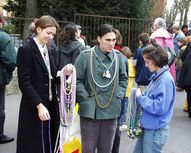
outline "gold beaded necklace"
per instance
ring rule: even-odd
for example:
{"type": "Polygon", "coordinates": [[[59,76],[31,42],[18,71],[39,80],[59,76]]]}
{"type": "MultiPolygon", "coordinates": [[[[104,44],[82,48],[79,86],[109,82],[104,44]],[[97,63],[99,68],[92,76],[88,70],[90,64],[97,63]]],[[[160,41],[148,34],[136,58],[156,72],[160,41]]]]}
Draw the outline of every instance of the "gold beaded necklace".
{"type": "MultiPolygon", "coordinates": [[[[91,54],[90,59],[91,66],[92,80],[94,82],[93,85],[93,91],[97,105],[101,108],[104,109],[108,107],[111,103],[114,93],[116,85],[116,78],[117,74],[116,76],[117,68],[117,57],[115,53],[114,54],[116,58],[115,61],[116,61],[115,64],[116,64],[115,67],[115,75],[114,75],[112,80],[110,81],[109,86],[114,80],[114,83],[111,95],[107,103],[104,105],[100,102],[97,96],[96,89],[96,85],[97,85],[93,76],[93,54],[94,46],[91,50],[91,54]]],[[[107,84],[106,87],[108,86],[107,84]]]]}

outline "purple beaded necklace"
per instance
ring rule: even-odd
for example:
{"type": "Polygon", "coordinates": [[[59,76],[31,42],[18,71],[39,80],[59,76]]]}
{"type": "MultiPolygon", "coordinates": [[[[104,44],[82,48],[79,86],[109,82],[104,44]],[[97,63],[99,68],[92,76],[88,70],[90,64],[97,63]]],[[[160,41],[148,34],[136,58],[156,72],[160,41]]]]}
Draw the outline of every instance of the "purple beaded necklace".
{"type": "MultiPolygon", "coordinates": [[[[66,67],[65,67],[60,71],[58,75],[60,76],[60,110],[59,108],[60,114],[60,123],[59,132],[57,138],[57,139],[56,145],[57,147],[59,142],[60,153],[63,153],[63,145],[65,141],[65,138],[67,131],[70,127],[73,121],[74,111],[75,107],[76,95],[76,70],[74,66],[72,66],[73,72],[67,79],[66,74],[66,67]],[[60,138],[58,141],[58,137],[60,138]]],[[[59,150],[55,151],[53,152],[59,152],[57,151],[59,150]]]]}
{"type": "MultiPolygon", "coordinates": [[[[46,153],[45,149],[44,136],[44,131],[43,127],[44,127],[43,121],[41,121],[41,131],[42,143],[42,147],[43,153],[46,153]]],[[[50,126],[50,119],[48,122],[48,133],[49,141],[49,145],[50,153],[52,153],[52,148],[51,139],[50,126]]]]}

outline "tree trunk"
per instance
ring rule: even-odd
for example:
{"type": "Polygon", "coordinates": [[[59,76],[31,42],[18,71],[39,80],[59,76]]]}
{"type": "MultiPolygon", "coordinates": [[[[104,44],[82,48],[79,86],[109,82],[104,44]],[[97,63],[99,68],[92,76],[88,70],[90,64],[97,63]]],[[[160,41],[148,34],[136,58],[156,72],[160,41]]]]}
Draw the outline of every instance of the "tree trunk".
{"type": "Polygon", "coordinates": [[[184,10],[181,10],[180,15],[180,20],[179,25],[181,28],[183,19],[184,10]]]}
{"type": "Polygon", "coordinates": [[[172,11],[172,24],[174,22],[178,13],[178,8],[176,6],[172,11]]]}
{"type": "Polygon", "coordinates": [[[28,28],[32,20],[30,19],[32,18],[36,18],[38,14],[38,5],[37,0],[26,0],[26,9],[25,18],[28,18],[26,19],[25,19],[24,26],[23,35],[24,41],[27,39],[29,31],[28,32],[28,28]]]}
{"type": "Polygon", "coordinates": [[[184,25],[188,25],[188,14],[190,6],[190,4],[191,0],[186,0],[185,8],[184,21],[183,23],[184,25]]]}

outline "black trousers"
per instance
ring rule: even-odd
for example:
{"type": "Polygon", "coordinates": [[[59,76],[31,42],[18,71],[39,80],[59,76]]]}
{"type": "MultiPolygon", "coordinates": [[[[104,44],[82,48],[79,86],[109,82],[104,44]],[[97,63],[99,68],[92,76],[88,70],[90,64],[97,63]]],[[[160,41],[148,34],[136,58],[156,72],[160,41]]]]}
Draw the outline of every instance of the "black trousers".
{"type": "Polygon", "coordinates": [[[188,114],[190,118],[191,116],[191,88],[189,88],[185,89],[185,90],[187,94],[187,98],[188,106],[188,114]]]}
{"type": "Polygon", "coordinates": [[[4,129],[5,115],[5,87],[0,87],[0,137],[2,137],[4,133],[4,129]]]}

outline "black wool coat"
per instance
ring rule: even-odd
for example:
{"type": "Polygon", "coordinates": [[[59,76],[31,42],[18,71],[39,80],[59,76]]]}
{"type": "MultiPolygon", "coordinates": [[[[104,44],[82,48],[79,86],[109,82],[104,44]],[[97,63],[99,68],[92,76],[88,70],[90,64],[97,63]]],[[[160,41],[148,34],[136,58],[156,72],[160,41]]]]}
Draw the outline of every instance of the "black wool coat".
{"type": "Polygon", "coordinates": [[[34,40],[31,40],[19,48],[17,56],[18,77],[19,87],[22,93],[22,97],[20,107],[18,126],[17,141],[17,153],[42,153],[42,123],[38,116],[37,106],[40,102],[47,108],[50,114],[51,119],[50,120],[50,128],[51,136],[48,135],[49,130],[48,121],[43,122],[43,140],[45,144],[45,152],[49,153],[49,137],[51,137],[52,147],[54,148],[55,143],[59,125],[59,111],[56,92],[56,75],[57,71],[56,58],[56,52],[52,51],[49,51],[49,55],[50,63],[51,73],[53,77],[51,84],[52,84],[52,89],[53,97],[52,101],[49,101],[49,83],[48,72],[42,56],[34,40]]]}
{"type": "Polygon", "coordinates": [[[178,81],[178,86],[184,88],[184,89],[191,88],[191,43],[188,43],[187,47],[186,48],[182,54],[182,56],[180,57],[182,60],[183,61],[183,65],[182,65],[178,81]]]}

